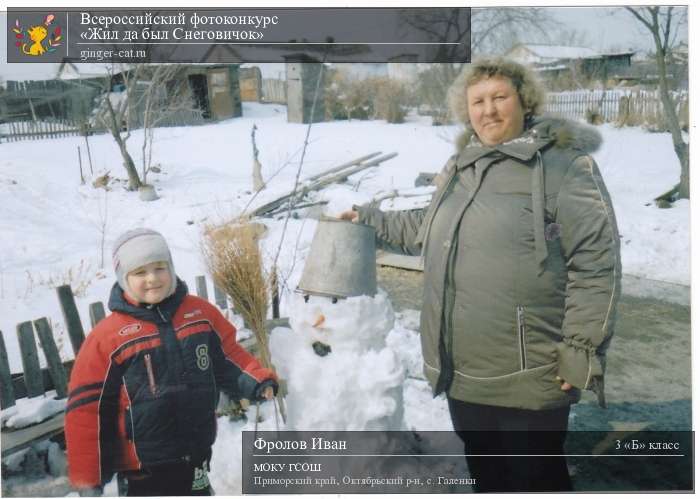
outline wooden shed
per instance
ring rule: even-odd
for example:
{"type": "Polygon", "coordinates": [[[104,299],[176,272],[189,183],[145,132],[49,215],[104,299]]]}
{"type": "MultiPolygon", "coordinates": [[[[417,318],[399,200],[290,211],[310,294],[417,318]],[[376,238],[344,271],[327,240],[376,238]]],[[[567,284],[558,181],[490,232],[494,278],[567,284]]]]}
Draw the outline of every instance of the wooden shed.
{"type": "Polygon", "coordinates": [[[324,98],[324,85],[322,80],[319,84],[318,79],[323,77],[322,63],[304,54],[285,56],[287,87],[287,122],[300,123],[320,122],[324,120],[325,113],[324,98]],[[313,118],[311,112],[317,87],[318,93],[313,118]]]}
{"type": "Polygon", "coordinates": [[[201,110],[205,119],[220,120],[242,116],[241,96],[238,77],[239,65],[235,64],[222,64],[220,65],[192,65],[187,68],[187,78],[196,103],[201,110]]]}
{"type": "Polygon", "coordinates": [[[239,69],[239,80],[241,99],[242,101],[251,102],[260,102],[262,99],[262,74],[260,68],[256,66],[252,67],[239,69]]]}

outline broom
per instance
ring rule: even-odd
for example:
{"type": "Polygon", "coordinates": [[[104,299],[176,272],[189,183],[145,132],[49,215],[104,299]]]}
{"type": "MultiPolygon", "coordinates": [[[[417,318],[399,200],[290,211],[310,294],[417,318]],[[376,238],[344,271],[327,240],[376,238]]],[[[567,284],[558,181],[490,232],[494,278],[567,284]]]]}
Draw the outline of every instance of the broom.
{"type": "MultiPolygon", "coordinates": [[[[253,332],[257,341],[263,366],[274,370],[269,350],[267,332],[265,327],[268,308],[268,299],[271,281],[263,270],[262,257],[257,241],[260,232],[258,227],[243,218],[234,225],[227,225],[222,227],[210,226],[206,228],[202,246],[205,262],[216,285],[230,296],[247,325],[253,332]]],[[[286,415],[281,390],[278,390],[275,405],[286,424],[286,415]]]]}

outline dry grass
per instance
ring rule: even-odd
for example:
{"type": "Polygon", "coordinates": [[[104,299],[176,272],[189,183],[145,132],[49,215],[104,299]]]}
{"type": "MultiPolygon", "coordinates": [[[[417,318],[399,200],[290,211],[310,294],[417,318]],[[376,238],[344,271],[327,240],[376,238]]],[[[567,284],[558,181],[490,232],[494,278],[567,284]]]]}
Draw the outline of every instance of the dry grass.
{"type": "Polygon", "coordinates": [[[409,102],[409,93],[405,85],[398,80],[386,77],[373,79],[374,101],[374,107],[377,117],[385,120],[389,123],[403,123],[406,115],[409,102]]]}
{"type": "Polygon", "coordinates": [[[324,98],[326,118],[330,120],[343,119],[383,119],[390,123],[400,123],[404,121],[411,98],[410,93],[406,85],[398,80],[387,77],[370,77],[362,79],[356,78],[342,71],[330,71],[326,79],[326,86],[324,92],[324,98]]]}
{"type": "Polygon", "coordinates": [[[242,219],[238,223],[206,227],[202,247],[206,264],[216,285],[229,295],[246,322],[253,332],[260,347],[261,359],[265,367],[271,368],[271,363],[265,326],[267,316],[270,281],[263,267],[262,257],[258,244],[260,233],[259,224],[254,224],[242,219]]]}
{"type": "MultiPolygon", "coordinates": [[[[255,335],[261,360],[264,367],[274,370],[270,354],[266,324],[268,304],[273,278],[266,273],[263,266],[263,260],[258,241],[266,229],[264,225],[250,222],[244,218],[221,225],[213,225],[206,227],[202,243],[202,250],[207,267],[216,285],[230,296],[236,308],[255,335]]],[[[276,407],[284,422],[286,420],[286,413],[281,391],[277,392],[276,407]]]]}
{"type": "Polygon", "coordinates": [[[585,119],[587,123],[595,125],[599,125],[604,123],[604,117],[597,108],[587,108],[585,114],[585,119]]]}
{"type": "Polygon", "coordinates": [[[75,297],[84,297],[87,290],[94,280],[103,278],[104,274],[100,271],[93,271],[91,262],[81,259],[79,264],[72,266],[61,272],[50,272],[47,276],[40,273],[33,274],[27,270],[27,287],[25,293],[25,298],[33,292],[35,287],[44,287],[52,289],[64,285],[70,285],[72,292],[75,297]]]}

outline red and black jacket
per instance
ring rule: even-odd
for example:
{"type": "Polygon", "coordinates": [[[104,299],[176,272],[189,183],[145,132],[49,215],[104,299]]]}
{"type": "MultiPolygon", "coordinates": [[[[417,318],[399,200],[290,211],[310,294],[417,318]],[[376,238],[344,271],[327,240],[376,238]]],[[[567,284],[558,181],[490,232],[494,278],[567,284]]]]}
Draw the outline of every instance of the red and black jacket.
{"type": "Polygon", "coordinates": [[[78,488],[91,487],[106,483],[116,471],[136,470],[159,464],[198,459],[207,455],[216,435],[216,407],[220,389],[237,398],[258,399],[262,388],[276,378],[274,372],[265,368],[236,342],[236,330],[212,304],[188,294],[186,285],[179,279],[175,293],[155,306],[136,305],[127,300],[118,283],[113,287],[109,301],[110,315],[99,323],[87,337],[76,358],[70,378],[65,427],[70,482],[78,488]]]}

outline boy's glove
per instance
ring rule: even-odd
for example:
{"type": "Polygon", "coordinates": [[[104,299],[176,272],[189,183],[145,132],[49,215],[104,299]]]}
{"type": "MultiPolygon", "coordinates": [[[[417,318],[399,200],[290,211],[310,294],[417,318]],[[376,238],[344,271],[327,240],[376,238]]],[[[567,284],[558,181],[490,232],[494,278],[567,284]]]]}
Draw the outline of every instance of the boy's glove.
{"type": "Polygon", "coordinates": [[[79,489],[78,492],[79,496],[84,497],[99,497],[103,495],[103,486],[95,486],[97,487],[83,488],[79,489]]]}
{"type": "Polygon", "coordinates": [[[265,390],[269,387],[273,387],[273,394],[276,395],[278,391],[278,384],[275,380],[271,379],[267,379],[258,384],[255,390],[255,401],[262,401],[266,400],[264,396],[265,390]]]}

